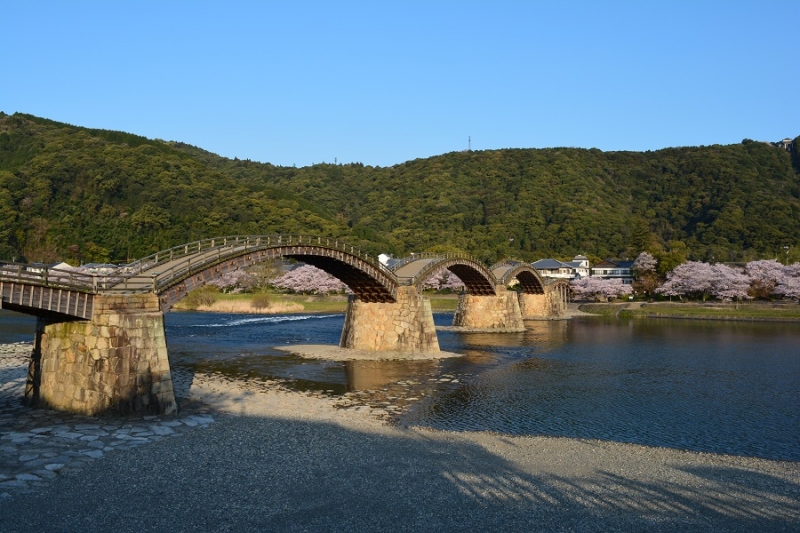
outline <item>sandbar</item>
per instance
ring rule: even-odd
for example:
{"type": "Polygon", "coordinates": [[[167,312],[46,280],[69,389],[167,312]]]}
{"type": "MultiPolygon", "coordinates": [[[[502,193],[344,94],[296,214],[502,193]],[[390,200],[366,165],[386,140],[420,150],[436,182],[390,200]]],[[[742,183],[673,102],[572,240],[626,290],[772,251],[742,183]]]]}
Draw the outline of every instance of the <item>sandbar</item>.
{"type": "Polygon", "coordinates": [[[427,352],[411,353],[395,351],[372,351],[344,348],[332,345],[287,345],[272,347],[274,349],[291,353],[304,358],[337,361],[350,361],[355,360],[374,361],[397,360],[429,360],[462,357],[463,354],[443,351],[437,352],[427,352]]]}

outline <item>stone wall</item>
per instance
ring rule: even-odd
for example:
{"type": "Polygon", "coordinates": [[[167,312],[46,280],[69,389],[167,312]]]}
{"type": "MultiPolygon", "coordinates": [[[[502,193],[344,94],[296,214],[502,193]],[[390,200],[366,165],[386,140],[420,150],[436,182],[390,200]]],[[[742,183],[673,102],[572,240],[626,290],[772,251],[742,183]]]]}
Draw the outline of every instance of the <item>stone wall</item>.
{"type": "Polygon", "coordinates": [[[497,287],[495,296],[479,296],[467,294],[462,294],[459,298],[458,306],[454,315],[453,326],[471,329],[482,329],[512,331],[525,331],[516,291],[509,291],[504,287],[497,287]]]}
{"type": "Polygon", "coordinates": [[[548,296],[545,294],[531,294],[519,293],[519,300],[520,310],[523,318],[543,318],[548,316],[549,308],[548,296]]]}
{"type": "Polygon", "coordinates": [[[544,294],[531,294],[519,293],[519,302],[521,313],[524,318],[559,318],[565,316],[566,312],[566,306],[563,296],[558,288],[557,290],[549,290],[544,294]]]}
{"type": "Polygon", "coordinates": [[[163,318],[156,295],[96,296],[92,321],[57,322],[43,318],[38,318],[36,338],[26,391],[26,404],[93,415],[109,411],[166,414],[177,411],[168,359],[163,318]]]}
{"type": "Polygon", "coordinates": [[[440,351],[429,300],[418,293],[414,287],[399,287],[397,303],[369,303],[361,301],[351,296],[340,341],[340,347],[372,351],[395,351],[407,353],[435,353],[440,351]]]}

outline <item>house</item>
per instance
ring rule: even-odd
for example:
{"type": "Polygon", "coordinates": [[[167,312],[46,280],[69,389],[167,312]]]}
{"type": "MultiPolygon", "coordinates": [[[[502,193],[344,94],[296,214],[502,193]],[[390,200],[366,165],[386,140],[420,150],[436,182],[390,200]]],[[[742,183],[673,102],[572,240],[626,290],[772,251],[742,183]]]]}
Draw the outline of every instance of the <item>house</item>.
{"type": "Polygon", "coordinates": [[[590,274],[590,265],[589,260],[586,256],[582,255],[576,255],[572,261],[566,263],[574,268],[577,275],[577,277],[588,277],[590,274]]]}
{"type": "Polygon", "coordinates": [[[631,268],[635,261],[627,261],[606,259],[591,267],[591,276],[607,279],[621,279],[623,284],[633,284],[633,278],[631,268]]]}
{"type": "Polygon", "coordinates": [[[794,147],[793,146],[793,140],[789,138],[788,138],[783,139],[783,140],[773,144],[789,152],[792,152],[794,147]]]}
{"type": "Polygon", "coordinates": [[[590,272],[589,259],[582,255],[577,255],[572,261],[564,262],[552,258],[542,259],[533,263],[532,266],[544,277],[566,279],[572,279],[585,277],[589,276],[590,272]]]}

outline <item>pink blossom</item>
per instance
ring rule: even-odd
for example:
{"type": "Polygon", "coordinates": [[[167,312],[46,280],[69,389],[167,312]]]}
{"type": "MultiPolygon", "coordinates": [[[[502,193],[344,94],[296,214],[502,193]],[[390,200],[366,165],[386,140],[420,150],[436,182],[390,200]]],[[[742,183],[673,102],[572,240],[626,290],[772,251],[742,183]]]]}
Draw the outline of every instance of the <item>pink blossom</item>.
{"type": "Polygon", "coordinates": [[[448,290],[459,290],[464,288],[465,286],[458,276],[457,276],[445,268],[438,270],[427,278],[423,284],[423,289],[448,290]]]}
{"type": "Polygon", "coordinates": [[[292,270],[273,280],[272,285],[278,288],[305,293],[326,294],[346,291],[349,290],[345,284],[333,276],[316,267],[309,265],[303,265],[292,270]]]}
{"type": "Polygon", "coordinates": [[[711,267],[715,275],[710,292],[712,296],[723,301],[739,300],[752,298],[748,293],[751,283],[751,278],[739,270],[735,269],[723,264],[716,264],[711,267]]]}
{"type": "Polygon", "coordinates": [[[657,259],[653,256],[647,252],[643,252],[638,255],[633,264],[631,268],[634,271],[639,273],[651,271],[655,271],[658,263],[657,259]]]}
{"type": "Polygon", "coordinates": [[[702,262],[687,261],[687,262],[677,266],[672,272],[667,273],[667,280],[660,288],[656,289],[655,293],[671,296],[693,295],[702,297],[704,299],[711,293],[717,273],[712,265],[702,262]]]}
{"type": "Polygon", "coordinates": [[[785,298],[800,301],[800,263],[784,266],[784,275],[775,288],[775,293],[780,295],[785,298]]]}
{"type": "Polygon", "coordinates": [[[632,294],[633,290],[631,285],[624,285],[620,279],[608,279],[596,277],[588,277],[580,279],[576,279],[569,282],[573,293],[579,298],[611,299],[632,294]]]}
{"type": "Polygon", "coordinates": [[[215,286],[224,292],[230,292],[236,289],[245,288],[251,283],[253,276],[245,271],[243,270],[235,270],[226,273],[210,282],[207,284],[215,286]]]}

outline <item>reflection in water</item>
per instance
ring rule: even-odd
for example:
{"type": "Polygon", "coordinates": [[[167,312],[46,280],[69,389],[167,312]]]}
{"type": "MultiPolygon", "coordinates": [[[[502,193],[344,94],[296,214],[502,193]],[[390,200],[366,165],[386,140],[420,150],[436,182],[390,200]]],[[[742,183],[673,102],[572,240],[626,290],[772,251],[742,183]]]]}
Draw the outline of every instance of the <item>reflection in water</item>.
{"type": "MultiPolygon", "coordinates": [[[[516,334],[437,332],[442,350],[465,354],[465,357],[430,361],[337,362],[308,360],[270,348],[288,344],[338,344],[344,315],[294,315],[290,317],[248,317],[203,313],[169,313],[165,319],[171,366],[190,371],[217,373],[233,378],[280,382],[292,388],[342,396],[343,405],[379,405],[399,415],[402,407],[411,406],[401,423],[453,430],[490,430],[504,433],[579,437],[800,461],[800,350],[800,328],[795,324],[741,323],[670,320],[629,320],[597,317],[560,321],[527,321],[527,332],[516,334]]],[[[0,312],[0,342],[32,341],[35,319],[15,313],[0,312]]],[[[453,314],[437,313],[434,318],[437,325],[450,325],[453,314]]]]}
{"type": "Polygon", "coordinates": [[[794,460],[800,459],[800,444],[797,432],[800,422],[800,353],[792,348],[800,339],[797,325],[748,323],[697,323],[674,320],[610,320],[590,318],[570,321],[565,343],[532,344],[532,349],[478,374],[457,391],[441,394],[414,407],[405,420],[408,424],[455,430],[490,430],[513,434],[532,434],[602,439],[651,445],[794,460]]]}
{"type": "Polygon", "coordinates": [[[348,361],[344,363],[348,388],[352,390],[362,390],[379,389],[391,383],[416,379],[422,375],[433,376],[438,374],[439,366],[439,360],[429,361],[348,361]]]}

